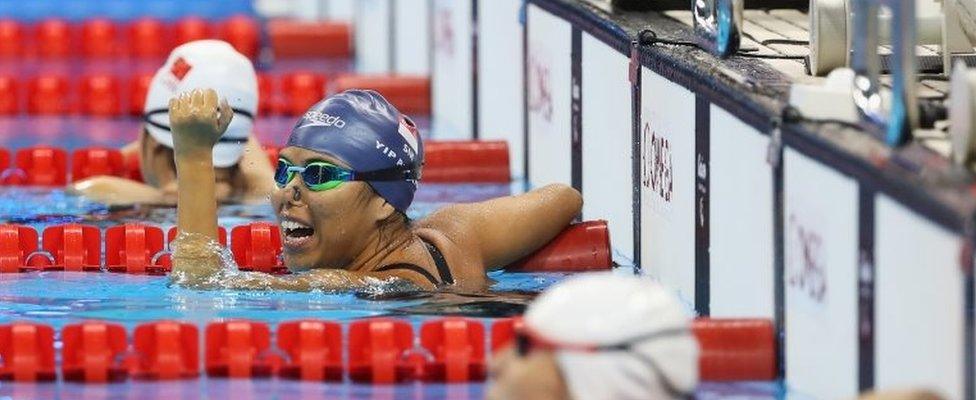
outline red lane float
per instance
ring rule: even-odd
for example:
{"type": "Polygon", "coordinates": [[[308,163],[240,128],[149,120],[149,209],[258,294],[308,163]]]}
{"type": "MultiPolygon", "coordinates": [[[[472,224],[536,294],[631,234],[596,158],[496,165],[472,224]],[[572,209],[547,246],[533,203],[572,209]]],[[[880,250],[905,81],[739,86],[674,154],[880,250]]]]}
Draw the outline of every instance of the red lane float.
{"type": "Polygon", "coordinates": [[[598,220],[572,224],[545,246],[522,259],[508,266],[507,271],[524,272],[567,272],[601,270],[607,270],[613,266],[609,233],[606,221],[598,220]]]}
{"type": "Polygon", "coordinates": [[[475,182],[486,183],[490,182],[501,183],[511,182],[511,178],[508,147],[506,141],[432,141],[424,144],[424,164],[422,181],[437,183],[475,182]]]}
{"type": "Polygon", "coordinates": [[[22,26],[18,21],[11,19],[0,19],[0,58],[4,58],[13,59],[21,56],[23,49],[23,31],[22,26]]]}
{"type": "Polygon", "coordinates": [[[334,92],[338,93],[350,89],[368,89],[377,91],[392,103],[400,111],[407,114],[429,115],[431,110],[430,81],[429,77],[425,76],[395,75],[343,75],[336,79],[334,85],[334,92]]]}
{"type": "Polygon", "coordinates": [[[65,224],[45,228],[42,235],[43,249],[52,255],[54,259],[54,266],[67,271],[86,271],[97,272],[101,271],[101,235],[98,227],[78,224],[65,224]]]}
{"type": "Polygon", "coordinates": [[[260,40],[260,28],[257,21],[252,18],[245,15],[235,15],[220,23],[219,28],[220,33],[219,37],[233,46],[237,51],[251,59],[255,59],[258,55],[260,40]]]}
{"type": "Polygon", "coordinates": [[[69,98],[70,90],[68,79],[64,76],[55,74],[39,76],[31,80],[28,101],[28,112],[35,115],[52,115],[59,116],[66,114],[70,111],[70,103],[69,98]]]}
{"type": "Polygon", "coordinates": [[[129,52],[132,56],[140,58],[158,58],[165,57],[172,47],[169,38],[169,30],[166,25],[156,19],[147,17],[143,17],[135,20],[128,25],[128,34],[129,52]]]}
{"type": "Polygon", "coordinates": [[[55,18],[40,21],[35,27],[35,41],[33,46],[36,50],[38,55],[43,58],[64,58],[70,55],[74,48],[72,28],[67,21],[55,18]]]}
{"type": "Polygon", "coordinates": [[[475,320],[454,317],[425,322],[421,327],[420,339],[421,345],[433,355],[433,360],[427,363],[424,370],[425,374],[424,380],[431,381],[453,383],[484,380],[486,375],[485,352],[485,328],[481,323],[475,320]]]}
{"type": "Polygon", "coordinates": [[[281,86],[283,97],[283,112],[288,115],[295,116],[299,116],[303,114],[313,105],[323,99],[325,92],[325,88],[326,80],[324,75],[305,71],[300,71],[287,74],[282,78],[281,86]]]}
{"type": "Polygon", "coordinates": [[[82,114],[99,117],[116,117],[120,115],[122,110],[121,105],[121,90],[117,78],[111,75],[105,74],[95,74],[86,77],[81,80],[78,91],[80,98],[79,104],[82,114]]]}
{"type": "Polygon", "coordinates": [[[18,382],[52,381],[56,379],[54,339],[54,330],[49,326],[25,322],[16,322],[12,324],[0,326],[0,380],[10,380],[18,382]]]}
{"type": "Polygon", "coordinates": [[[43,270],[54,269],[49,265],[49,261],[40,256],[37,252],[38,248],[38,233],[32,228],[27,226],[10,224],[0,224],[0,273],[14,273],[35,270],[43,270]]]}
{"type": "Polygon", "coordinates": [[[123,156],[121,152],[116,149],[97,147],[91,147],[76,150],[72,153],[71,160],[72,169],[71,174],[71,182],[77,182],[95,176],[110,176],[125,177],[127,172],[123,156]]]}
{"type": "Polygon", "coordinates": [[[16,152],[14,164],[15,171],[6,171],[3,176],[3,184],[9,185],[64,186],[67,182],[67,154],[65,150],[59,148],[42,146],[21,149],[16,152]]]}
{"type": "MultiPolygon", "coordinates": [[[[20,90],[19,85],[16,79],[10,76],[0,76],[0,115],[8,116],[17,114],[21,111],[19,94],[20,90]]],[[[0,38],[0,42],[4,39],[0,38]]]]}
{"type": "Polygon", "coordinates": [[[175,45],[177,46],[194,41],[208,39],[212,36],[210,27],[206,20],[193,16],[182,18],[177,22],[174,28],[175,34],[175,45]]]}
{"type": "Polygon", "coordinates": [[[286,353],[288,357],[279,370],[278,375],[283,378],[311,381],[343,381],[343,370],[341,340],[342,331],[339,323],[313,320],[302,320],[282,323],[277,328],[277,347],[286,353]]]}
{"type": "Polygon", "coordinates": [[[69,381],[96,383],[123,381],[128,375],[128,369],[122,362],[122,356],[127,349],[127,336],[124,327],[120,325],[100,322],[86,322],[65,326],[60,334],[63,342],[62,357],[62,372],[64,380],[69,381]]]}
{"type": "Polygon", "coordinates": [[[404,360],[404,355],[413,345],[413,331],[410,324],[405,321],[383,318],[357,320],[349,324],[348,336],[348,373],[351,381],[379,384],[390,384],[407,381],[413,378],[415,368],[404,360]]]}
{"type": "Polygon", "coordinates": [[[199,353],[198,328],[192,324],[175,321],[159,321],[144,324],[137,326],[134,332],[134,347],[135,356],[131,363],[130,370],[133,376],[138,379],[155,380],[167,380],[193,378],[199,376],[199,353]]]}
{"type": "Polygon", "coordinates": [[[514,342],[516,330],[521,329],[524,323],[523,319],[520,317],[513,317],[498,320],[493,323],[491,329],[491,348],[492,352],[496,352],[508,346],[514,342]]]}
{"type": "Polygon", "coordinates": [[[267,23],[267,28],[275,56],[279,58],[299,58],[322,57],[349,58],[352,53],[352,37],[350,24],[341,22],[309,22],[290,20],[272,20],[267,23]]]}
{"type": "MultiPolygon", "coordinates": [[[[222,226],[218,226],[218,242],[223,246],[227,246],[227,230],[222,226]]],[[[178,230],[175,225],[168,230],[167,235],[167,243],[170,244],[178,237],[178,230]]]]}
{"type": "Polygon", "coordinates": [[[282,247],[280,228],[275,224],[267,222],[257,222],[234,227],[231,232],[231,249],[239,269],[243,271],[255,271],[279,274],[288,273],[288,269],[284,265],[281,259],[282,247]]]}
{"type": "Polygon", "coordinates": [[[777,372],[775,350],[775,329],[771,320],[765,319],[721,319],[699,318],[693,322],[692,329],[700,344],[701,351],[699,364],[701,380],[706,381],[775,380],[777,372]]]}
{"type": "Polygon", "coordinates": [[[81,49],[84,56],[91,58],[110,58],[117,55],[117,37],[116,26],[114,22],[110,20],[102,18],[94,18],[85,21],[82,25],[81,32],[81,49]]]}
{"type": "Polygon", "coordinates": [[[105,257],[106,269],[112,272],[159,275],[169,271],[168,267],[160,264],[158,258],[163,254],[164,246],[164,236],[161,228],[157,227],[138,224],[127,224],[108,228],[105,233],[105,257]]]}
{"type": "Polygon", "coordinates": [[[206,372],[208,376],[236,378],[267,377],[272,375],[276,370],[278,363],[270,354],[270,331],[266,323],[248,321],[235,320],[231,321],[209,323],[206,328],[206,372]]]}

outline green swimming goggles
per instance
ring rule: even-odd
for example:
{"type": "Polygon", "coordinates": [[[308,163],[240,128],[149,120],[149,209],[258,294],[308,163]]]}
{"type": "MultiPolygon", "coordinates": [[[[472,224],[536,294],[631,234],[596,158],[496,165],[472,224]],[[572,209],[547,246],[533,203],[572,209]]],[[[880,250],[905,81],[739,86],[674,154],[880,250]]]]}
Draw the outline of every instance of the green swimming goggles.
{"type": "Polygon", "coordinates": [[[399,167],[362,172],[346,169],[324,161],[312,161],[302,166],[297,166],[283,158],[279,158],[274,179],[279,188],[284,188],[297,174],[301,175],[303,183],[312,191],[321,191],[333,189],[345,182],[356,181],[389,181],[412,180],[418,179],[418,174],[414,169],[399,167]]]}

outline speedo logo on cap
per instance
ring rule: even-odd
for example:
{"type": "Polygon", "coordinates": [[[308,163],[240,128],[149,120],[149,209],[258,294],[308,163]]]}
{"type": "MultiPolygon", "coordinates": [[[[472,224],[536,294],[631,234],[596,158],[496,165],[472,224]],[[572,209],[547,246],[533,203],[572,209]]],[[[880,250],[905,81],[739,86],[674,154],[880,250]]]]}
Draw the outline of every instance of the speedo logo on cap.
{"type": "Polygon", "coordinates": [[[339,117],[313,110],[306,112],[303,116],[305,122],[300,128],[312,126],[319,126],[328,127],[333,126],[340,129],[345,128],[346,122],[339,117]]]}

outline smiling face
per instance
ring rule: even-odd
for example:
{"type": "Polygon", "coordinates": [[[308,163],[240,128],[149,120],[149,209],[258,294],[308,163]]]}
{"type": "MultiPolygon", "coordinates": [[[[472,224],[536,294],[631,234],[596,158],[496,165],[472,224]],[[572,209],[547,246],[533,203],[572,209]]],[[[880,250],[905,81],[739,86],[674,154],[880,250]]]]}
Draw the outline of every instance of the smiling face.
{"type": "MultiPolygon", "coordinates": [[[[395,211],[364,182],[345,182],[334,188],[317,192],[309,190],[298,173],[286,186],[273,192],[271,196],[272,205],[277,213],[283,238],[283,253],[285,265],[295,271],[316,268],[345,268],[367,250],[367,246],[377,243],[378,222],[395,211]]],[[[278,155],[294,165],[301,166],[313,161],[324,161],[345,168],[349,166],[334,158],[317,152],[295,147],[286,147],[278,155]]]]}

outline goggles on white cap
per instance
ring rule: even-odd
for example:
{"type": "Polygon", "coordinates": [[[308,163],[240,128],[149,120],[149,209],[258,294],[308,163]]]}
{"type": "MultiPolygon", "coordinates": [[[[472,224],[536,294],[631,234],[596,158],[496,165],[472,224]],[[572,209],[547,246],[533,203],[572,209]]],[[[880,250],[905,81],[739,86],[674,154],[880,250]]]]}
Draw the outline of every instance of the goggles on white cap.
{"type": "Polygon", "coordinates": [[[143,116],[147,132],[160,144],[172,148],[173,141],[168,112],[169,100],[181,93],[194,89],[213,89],[229,103],[235,114],[227,129],[213,148],[213,163],[215,167],[229,167],[238,163],[244,152],[245,145],[252,132],[258,101],[257,76],[249,59],[235,50],[230,44],[217,40],[201,40],[184,44],[174,49],[163,66],[154,75],[147,94],[143,116]]]}

